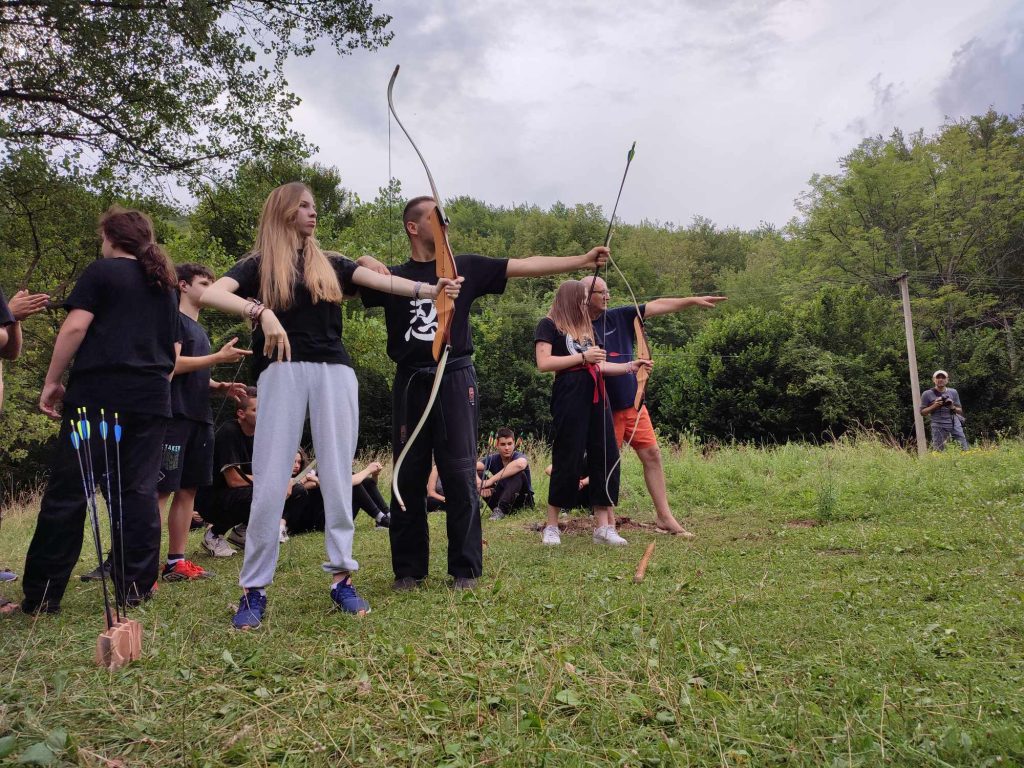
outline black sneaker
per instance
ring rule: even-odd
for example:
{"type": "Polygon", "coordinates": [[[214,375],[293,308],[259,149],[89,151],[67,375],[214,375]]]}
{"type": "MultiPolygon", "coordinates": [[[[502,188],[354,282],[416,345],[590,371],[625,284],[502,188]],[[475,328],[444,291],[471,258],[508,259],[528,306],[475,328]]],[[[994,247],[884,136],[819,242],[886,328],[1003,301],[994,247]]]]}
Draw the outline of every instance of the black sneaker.
{"type": "Polygon", "coordinates": [[[389,514],[384,513],[381,518],[376,521],[375,526],[376,529],[386,529],[390,528],[391,519],[389,514]]]}
{"type": "Polygon", "coordinates": [[[392,585],[392,590],[398,592],[409,591],[413,591],[417,589],[421,586],[422,582],[412,577],[403,577],[395,579],[392,585]]]}
{"type": "Polygon", "coordinates": [[[102,566],[98,566],[88,573],[81,575],[80,578],[82,582],[99,581],[105,577],[109,578],[111,574],[111,561],[108,559],[103,562],[102,566]]]}
{"type": "Polygon", "coordinates": [[[477,588],[477,579],[469,577],[458,577],[454,579],[453,589],[458,590],[473,590],[477,588]]]}

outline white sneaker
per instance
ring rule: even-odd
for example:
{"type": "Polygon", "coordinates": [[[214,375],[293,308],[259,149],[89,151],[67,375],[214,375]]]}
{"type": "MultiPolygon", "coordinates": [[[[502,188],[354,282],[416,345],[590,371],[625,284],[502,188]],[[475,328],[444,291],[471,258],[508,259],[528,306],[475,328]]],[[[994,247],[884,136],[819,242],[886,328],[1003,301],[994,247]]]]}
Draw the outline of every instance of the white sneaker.
{"type": "Polygon", "coordinates": [[[547,525],[543,531],[542,544],[551,546],[560,545],[561,541],[558,527],[553,525],[547,525]]]}
{"type": "Polygon", "coordinates": [[[614,546],[620,546],[627,545],[628,541],[619,535],[613,525],[606,526],[604,539],[604,543],[614,546]]]}
{"type": "Polygon", "coordinates": [[[287,528],[283,525],[279,530],[279,543],[283,543],[289,541],[290,538],[287,532],[287,528]]]}
{"type": "Polygon", "coordinates": [[[226,557],[233,556],[236,552],[228,544],[223,537],[212,534],[212,526],[207,527],[202,541],[202,545],[211,556],[218,557],[226,557]]]}
{"type": "Polygon", "coordinates": [[[607,526],[596,526],[593,531],[593,539],[594,543],[606,543],[606,532],[607,526]]]}

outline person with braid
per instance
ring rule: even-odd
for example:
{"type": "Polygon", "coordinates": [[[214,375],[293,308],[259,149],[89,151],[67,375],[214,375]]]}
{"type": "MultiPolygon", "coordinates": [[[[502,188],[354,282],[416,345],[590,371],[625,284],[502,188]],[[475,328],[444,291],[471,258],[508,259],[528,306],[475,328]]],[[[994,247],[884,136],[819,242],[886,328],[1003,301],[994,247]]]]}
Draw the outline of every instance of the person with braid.
{"type": "Polygon", "coordinates": [[[35,530],[27,555],[23,580],[23,611],[57,613],[72,571],[80,555],[86,516],[86,503],[78,461],[70,436],[78,407],[85,407],[92,427],[92,459],[103,494],[108,490],[99,473],[106,465],[98,427],[101,408],[111,425],[116,411],[122,431],[119,474],[111,468],[110,484],[116,499],[108,499],[117,522],[111,549],[111,571],[118,604],[132,606],[150,598],[158,575],[161,529],[157,489],[165,429],[171,416],[171,379],[182,342],[174,268],[163,249],[155,242],[152,220],[140,211],[113,206],[100,219],[102,258],[87,265],[64,304],[69,311],[56,339],[39,404],[40,411],[62,421],[35,530]],[[70,374],[66,390],[61,378],[70,365],[70,374]]]}

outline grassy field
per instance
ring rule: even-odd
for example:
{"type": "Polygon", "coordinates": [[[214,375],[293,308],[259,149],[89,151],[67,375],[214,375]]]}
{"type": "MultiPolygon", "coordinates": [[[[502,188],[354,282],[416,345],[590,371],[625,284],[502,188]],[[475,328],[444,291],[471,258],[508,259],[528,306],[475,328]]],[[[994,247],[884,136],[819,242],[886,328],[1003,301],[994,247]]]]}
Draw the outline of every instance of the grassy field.
{"type": "MultiPolygon", "coordinates": [[[[975,766],[1024,765],[1024,443],[918,459],[873,442],[822,448],[724,449],[704,454],[688,445],[666,457],[673,507],[700,537],[693,543],[626,526],[627,548],[598,548],[584,532],[564,536],[561,548],[544,548],[529,527],[540,513],[485,524],[486,574],[475,593],[454,593],[445,582],[444,519],[432,515],[432,578],[419,593],[392,594],[387,538],[361,516],[356,537],[359,587],[374,611],[362,620],[330,612],[320,535],[298,536],[283,546],[277,581],[270,590],[268,621],[259,632],[237,633],[229,625],[241,559],[194,558],[218,572],[213,582],[164,585],[155,600],[135,613],[147,630],[143,661],[112,675],[96,670],[91,659],[101,622],[99,586],[72,582],[59,617],[14,617],[0,626],[0,765],[36,760],[88,766],[346,765],[676,765],[975,766]],[[636,586],[630,579],[647,542],[658,542],[646,582],[636,586]]],[[[0,563],[20,569],[34,523],[32,509],[7,516],[0,537],[0,563]]],[[[623,515],[652,522],[637,461],[625,460],[623,515]]],[[[94,556],[84,554],[78,573],[95,566],[94,556]]]]}

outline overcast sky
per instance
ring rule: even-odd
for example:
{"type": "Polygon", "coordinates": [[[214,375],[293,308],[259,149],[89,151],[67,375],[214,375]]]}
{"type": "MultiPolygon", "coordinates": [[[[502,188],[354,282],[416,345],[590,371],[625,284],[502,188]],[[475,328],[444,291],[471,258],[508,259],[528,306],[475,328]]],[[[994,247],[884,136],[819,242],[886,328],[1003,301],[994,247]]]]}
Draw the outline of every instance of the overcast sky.
{"type": "MultiPolygon", "coordinates": [[[[339,167],[346,187],[370,200],[387,181],[389,157],[386,87],[395,63],[403,66],[395,88],[395,108],[428,160],[442,196],[469,195],[495,205],[594,202],[610,213],[631,141],[638,146],[620,207],[622,219],[685,223],[702,214],[721,226],[756,227],[761,220],[782,225],[795,214],[793,202],[813,173],[835,172],[839,159],[866,137],[894,129],[935,131],[946,119],[985,112],[986,108],[1018,114],[1024,103],[1024,3],[1002,0],[650,0],[542,3],[535,0],[403,2],[375,3],[376,11],[392,14],[394,38],[389,48],[339,58],[328,43],[313,57],[289,64],[287,80],[304,101],[295,114],[295,127],[321,148],[315,159],[339,167]]],[[[406,139],[392,123],[391,165],[407,196],[429,192],[424,173],[406,139]]]]}

